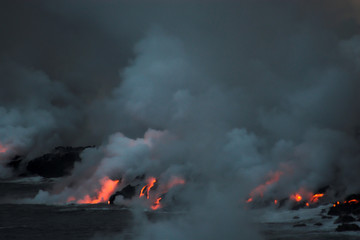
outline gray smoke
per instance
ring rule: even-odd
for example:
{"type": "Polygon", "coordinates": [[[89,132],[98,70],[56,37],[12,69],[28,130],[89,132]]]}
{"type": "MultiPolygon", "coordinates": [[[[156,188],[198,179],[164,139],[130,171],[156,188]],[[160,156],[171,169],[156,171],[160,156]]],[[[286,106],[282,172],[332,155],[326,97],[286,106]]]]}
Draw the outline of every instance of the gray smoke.
{"type": "Polygon", "coordinates": [[[172,220],[149,223],[138,209],[139,201],[132,206],[140,229],[138,239],[218,239],[220,235],[228,239],[254,239],[253,233],[238,227],[245,219],[241,210],[243,201],[252,188],[265,181],[269,173],[279,171],[284,172],[277,185],[265,193],[269,196],[285,197],[303,187],[311,191],[328,184],[345,193],[358,191],[359,150],[358,129],[360,121],[359,101],[360,39],[359,7],[357,1],[337,1],[314,1],[306,4],[302,1],[221,1],[183,3],[110,1],[102,2],[39,1],[25,9],[13,5],[8,7],[17,17],[23,13],[38,24],[23,21],[11,14],[4,17],[12,20],[14,26],[7,26],[6,33],[16,37],[16,42],[2,40],[1,71],[6,88],[0,90],[1,108],[0,140],[13,146],[13,150],[34,154],[58,144],[98,144],[97,148],[84,151],[81,162],[76,165],[72,175],[57,185],[52,193],[42,191],[30,202],[63,203],[71,196],[78,198],[94,193],[103,177],[120,178],[128,182],[141,175],[156,176],[165,182],[174,175],[186,179],[186,186],[176,189],[180,208],[189,211],[189,215],[176,217],[172,220]],[[10,60],[16,64],[4,64],[10,60]],[[19,28],[15,35],[13,28],[19,28]]]}

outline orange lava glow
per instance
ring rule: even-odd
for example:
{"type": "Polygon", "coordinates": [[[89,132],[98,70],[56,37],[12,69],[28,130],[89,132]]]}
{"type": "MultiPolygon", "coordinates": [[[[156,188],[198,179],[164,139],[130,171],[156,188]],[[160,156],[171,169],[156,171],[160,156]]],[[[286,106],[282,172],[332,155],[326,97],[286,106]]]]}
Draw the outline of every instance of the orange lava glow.
{"type": "Polygon", "coordinates": [[[301,195],[298,193],[294,193],[296,194],[292,194],[290,197],[290,199],[295,201],[299,202],[303,199],[301,195]]]}
{"type": "Polygon", "coordinates": [[[278,204],[278,200],[274,200],[274,204],[277,205],[278,204]]]}
{"type": "MultiPolygon", "coordinates": [[[[347,201],[347,203],[358,203],[360,202],[356,199],[352,199],[352,200],[347,201]]],[[[346,204],[346,201],[345,202],[346,204]]]]}
{"type": "Polygon", "coordinates": [[[9,148],[1,144],[0,145],[0,153],[6,153],[7,152],[9,148]]]}
{"type": "Polygon", "coordinates": [[[332,207],[336,207],[337,205],[344,204],[358,204],[360,201],[356,199],[350,199],[352,200],[345,201],[341,203],[338,201],[332,205],[334,206],[332,207]]]}
{"type": "Polygon", "coordinates": [[[152,210],[156,210],[160,208],[161,208],[160,200],[163,198],[160,197],[158,198],[157,199],[153,204],[151,207],[152,210]]]}
{"type": "Polygon", "coordinates": [[[308,207],[311,205],[307,202],[306,205],[308,207]]]}
{"type": "Polygon", "coordinates": [[[314,203],[318,202],[319,198],[325,197],[324,196],[324,194],[322,193],[317,193],[319,194],[315,194],[310,198],[310,202],[313,203],[314,203]]]}
{"type": "Polygon", "coordinates": [[[152,187],[153,187],[157,180],[153,177],[149,177],[147,180],[147,185],[146,185],[142,188],[140,192],[140,196],[139,196],[140,198],[144,196],[145,194],[145,189],[146,191],[146,196],[148,200],[150,197],[150,191],[152,187]]]}
{"type": "MultiPolygon", "coordinates": [[[[96,196],[94,197],[90,197],[90,195],[86,195],[84,198],[77,201],[76,202],[80,204],[95,204],[103,202],[107,202],[112,193],[114,192],[119,181],[120,180],[112,180],[107,177],[104,177],[104,178],[100,180],[101,185],[101,189],[96,192],[96,196]]],[[[68,199],[68,203],[70,199],[70,201],[74,201],[75,198],[71,197],[68,199]]]]}
{"type": "Polygon", "coordinates": [[[250,198],[245,201],[248,203],[249,203],[253,201],[253,198],[250,198]]]}
{"type": "Polygon", "coordinates": [[[139,197],[140,198],[144,197],[146,194],[146,198],[149,199],[151,204],[150,207],[152,210],[156,210],[161,208],[162,206],[160,202],[162,198],[163,194],[167,193],[171,188],[177,185],[181,185],[185,184],[185,180],[179,177],[172,177],[168,183],[164,184],[160,184],[155,191],[151,193],[152,195],[150,196],[150,191],[154,186],[157,181],[157,179],[153,177],[149,177],[146,182],[148,183],[144,186],[143,186],[140,192],[139,197]],[[156,199],[155,201],[153,200],[156,199]]]}
{"type": "Polygon", "coordinates": [[[263,197],[265,192],[269,186],[279,181],[281,175],[283,175],[283,172],[281,171],[277,171],[274,173],[270,173],[269,176],[269,181],[268,179],[265,183],[258,186],[251,191],[249,195],[250,195],[250,197],[247,201],[247,202],[251,202],[252,201],[254,197],[263,197]],[[251,201],[248,200],[251,199],[251,201]]]}

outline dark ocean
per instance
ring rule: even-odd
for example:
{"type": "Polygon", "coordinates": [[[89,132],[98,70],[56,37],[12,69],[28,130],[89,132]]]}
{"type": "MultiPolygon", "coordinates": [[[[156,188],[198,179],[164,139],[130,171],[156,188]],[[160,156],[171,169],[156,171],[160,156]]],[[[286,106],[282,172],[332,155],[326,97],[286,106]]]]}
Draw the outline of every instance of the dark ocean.
{"type": "MultiPolygon", "coordinates": [[[[85,205],[72,204],[64,205],[26,204],[15,203],[17,199],[27,198],[35,196],[39,189],[45,190],[51,188],[52,181],[35,181],[28,178],[25,182],[24,180],[0,181],[1,198],[0,205],[0,239],[27,239],[31,240],[48,239],[56,240],[73,239],[101,239],[104,237],[110,237],[122,233],[126,236],[126,239],[132,239],[132,231],[137,227],[132,225],[132,212],[128,209],[120,206],[103,204],[85,205]]],[[[360,233],[353,232],[347,233],[339,233],[335,232],[335,225],[332,225],[333,219],[327,220],[322,227],[314,226],[314,223],[321,220],[310,217],[302,217],[301,212],[296,211],[277,214],[273,212],[272,216],[266,215],[258,215],[258,223],[265,240],[355,240],[360,239],[360,233]],[[292,227],[297,223],[305,223],[308,227],[292,227]],[[300,215],[300,220],[293,220],[294,215],[300,215]]],[[[153,222],[164,217],[165,213],[161,211],[155,212],[148,212],[147,215],[153,222]]],[[[172,212],[167,212],[166,217],[171,217],[172,212]]]]}

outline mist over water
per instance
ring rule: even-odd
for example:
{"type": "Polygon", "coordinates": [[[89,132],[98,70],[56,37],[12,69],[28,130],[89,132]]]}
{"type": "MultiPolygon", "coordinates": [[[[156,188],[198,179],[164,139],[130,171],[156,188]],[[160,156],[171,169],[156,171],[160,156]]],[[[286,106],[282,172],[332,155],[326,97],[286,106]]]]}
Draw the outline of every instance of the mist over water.
{"type": "MultiPolygon", "coordinates": [[[[4,37],[0,42],[0,71],[4,87],[0,89],[0,144],[10,147],[8,151],[0,156],[0,160],[5,162],[17,154],[35,157],[59,145],[98,145],[93,149],[87,149],[81,154],[82,162],[76,164],[72,174],[54,187],[53,191],[40,191],[35,198],[27,201],[33,203],[64,203],[71,197],[78,199],[96,192],[102,178],[121,179],[121,187],[133,182],[139,176],[156,176],[164,184],[175,176],[187,180],[185,185],[168,192],[177,199],[168,197],[162,201],[178,210],[185,210],[189,213],[167,221],[149,222],[142,211],[144,206],[140,200],[130,203],[134,213],[138,239],[239,239],[258,239],[257,231],[250,227],[243,211],[243,201],[252,189],[265,181],[269,174],[280,170],[283,174],[278,183],[266,192],[268,197],[284,198],[303,187],[312,192],[329,184],[341,194],[349,194],[360,190],[354,182],[359,181],[359,89],[360,51],[359,4],[355,1],[337,1],[240,1],[180,2],[76,1],[48,1],[22,2],[21,6],[6,0],[2,3],[3,19],[11,23],[4,28],[4,37]]],[[[11,171],[5,167],[0,167],[1,177],[11,176],[11,171]]]]}

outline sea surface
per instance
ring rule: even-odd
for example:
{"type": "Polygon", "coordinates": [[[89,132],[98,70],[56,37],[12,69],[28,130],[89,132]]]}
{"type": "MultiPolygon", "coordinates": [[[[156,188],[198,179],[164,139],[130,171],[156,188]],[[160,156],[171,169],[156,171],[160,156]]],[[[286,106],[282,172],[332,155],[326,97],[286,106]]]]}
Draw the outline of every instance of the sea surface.
{"type": "MultiPolygon", "coordinates": [[[[40,189],[45,190],[50,189],[53,183],[51,180],[47,180],[35,178],[20,179],[0,181],[0,239],[27,239],[32,240],[47,239],[56,240],[85,239],[102,238],[96,236],[111,236],[122,233],[129,239],[132,239],[132,229],[136,229],[132,224],[133,219],[132,212],[128,209],[120,206],[103,204],[85,205],[73,204],[63,205],[26,204],[12,203],[15,199],[34,197],[40,189]]],[[[265,240],[360,240],[360,233],[356,232],[339,233],[335,232],[336,225],[333,224],[334,219],[322,219],[320,215],[321,209],[317,209],[294,211],[287,210],[275,211],[269,208],[269,211],[259,211],[253,210],[254,220],[259,227],[265,240]],[[307,226],[299,227],[294,227],[295,224],[304,224],[307,226]],[[321,222],[322,226],[316,226],[315,223],[321,222]]],[[[165,212],[160,211],[156,212],[148,212],[147,216],[154,221],[162,216],[165,212]]],[[[167,213],[167,216],[171,215],[171,213],[167,213]]]]}

